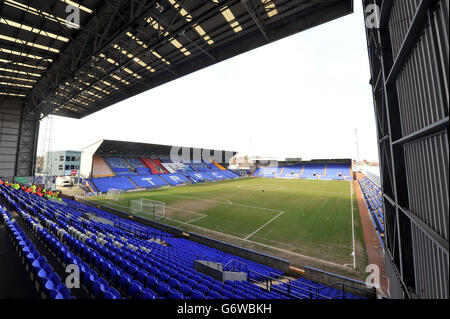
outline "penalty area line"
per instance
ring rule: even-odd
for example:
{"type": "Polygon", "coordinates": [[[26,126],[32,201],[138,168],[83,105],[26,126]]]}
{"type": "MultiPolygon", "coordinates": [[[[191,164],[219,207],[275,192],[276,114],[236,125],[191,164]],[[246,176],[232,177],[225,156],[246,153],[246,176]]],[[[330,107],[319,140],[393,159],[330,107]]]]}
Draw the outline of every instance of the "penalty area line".
{"type": "MultiPolygon", "coordinates": [[[[174,207],[170,206],[166,206],[166,208],[182,211],[195,214],[198,215],[202,215],[199,217],[183,223],[189,224],[195,221],[208,217],[208,215],[201,213],[184,209],[174,207]]],[[[112,205],[128,209],[128,207],[118,204],[114,203],[110,203],[108,204],[112,205]]],[[[165,217],[164,218],[180,222],[180,221],[171,218],[165,217]]],[[[106,204],[105,206],[107,206],[106,204]]]]}
{"type": "Polygon", "coordinates": [[[272,222],[280,216],[286,212],[283,211],[281,212],[270,220],[256,230],[255,231],[244,238],[242,239],[246,240],[251,237],[259,231],[270,223],[272,222]]]}
{"type": "MultiPolygon", "coordinates": [[[[173,221],[173,222],[207,232],[207,233],[218,234],[216,235],[227,237],[239,241],[250,243],[258,246],[263,247],[285,253],[291,255],[306,259],[323,264],[344,269],[349,269],[348,264],[343,265],[339,264],[329,261],[298,253],[278,247],[265,244],[261,242],[254,241],[250,239],[246,239],[232,235],[210,229],[185,222],[166,217],[164,219],[173,221]]],[[[107,203],[129,209],[128,207],[118,204],[109,202],[107,203]]],[[[102,203],[103,205],[106,203],[102,203]]]]}
{"type": "Polygon", "coordinates": [[[343,269],[348,269],[348,266],[342,265],[321,259],[301,254],[291,251],[277,247],[258,242],[248,239],[244,239],[240,237],[216,231],[196,225],[190,224],[166,217],[165,219],[184,225],[185,225],[214,234],[220,235],[226,237],[236,240],[245,242],[249,243],[263,247],[275,250],[292,255],[307,259],[324,264],[330,265],[336,267],[343,269]]]}
{"type": "Polygon", "coordinates": [[[189,224],[196,221],[207,217],[207,215],[202,216],[191,220],[190,220],[187,222],[185,223],[189,224]]]}
{"type": "Polygon", "coordinates": [[[145,197],[156,196],[171,196],[175,197],[186,198],[203,201],[213,202],[218,203],[235,206],[252,208],[262,210],[277,212],[281,212],[281,210],[278,210],[269,208],[261,207],[250,205],[242,204],[234,202],[232,202],[223,198],[222,199],[230,202],[226,202],[212,199],[213,197],[204,198],[191,196],[184,195],[170,194],[150,194],[152,195],[148,195],[145,197]]]}

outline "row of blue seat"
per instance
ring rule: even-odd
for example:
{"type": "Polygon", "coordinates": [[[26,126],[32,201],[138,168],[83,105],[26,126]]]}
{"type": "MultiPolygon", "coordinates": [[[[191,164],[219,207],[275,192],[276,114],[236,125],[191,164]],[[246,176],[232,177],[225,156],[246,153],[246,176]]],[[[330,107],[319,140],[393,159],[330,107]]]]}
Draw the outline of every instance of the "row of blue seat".
{"type": "MultiPolygon", "coordinates": [[[[0,194],[4,195],[12,206],[18,211],[30,228],[35,229],[36,235],[64,264],[73,263],[80,266],[83,287],[95,298],[119,298],[123,297],[144,299],[163,298],[214,298],[233,298],[258,299],[291,298],[283,289],[269,291],[248,282],[220,282],[196,271],[193,266],[200,256],[207,256],[208,260],[212,260],[225,264],[234,259],[246,264],[253,273],[282,275],[283,273],[274,269],[182,238],[168,237],[166,244],[154,239],[158,236],[163,236],[164,232],[158,231],[148,226],[140,224],[71,200],[66,200],[62,203],[46,200],[38,196],[0,185],[0,194]],[[111,221],[112,224],[86,219],[86,212],[95,214],[111,221]]],[[[249,278],[252,282],[264,279],[250,274],[249,278]]]]}
{"type": "MultiPolygon", "coordinates": [[[[113,221],[115,225],[120,225],[120,228],[104,224],[98,225],[92,222],[83,221],[78,225],[94,233],[100,230],[113,232],[120,236],[124,236],[127,232],[123,229],[131,230],[149,238],[158,238],[170,241],[170,255],[180,259],[185,263],[192,265],[197,256],[206,256],[224,264],[234,259],[246,264],[254,271],[259,273],[268,275],[272,272],[278,272],[275,269],[249,261],[233,255],[225,253],[221,251],[192,242],[182,238],[172,238],[174,236],[130,220],[126,220],[96,208],[65,199],[64,201],[69,205],[64,207],[64,212],[55,210],[53,207],[45,207],[35,204],[36,208],[30,206],[28,202],[22,203],[31,211],[41,210],[44,215],[48,218],[52,218],[53,214],[57,212],[59,215],[57,219],[66,224],[69,218],[65,216],[65,212],[80,218],[84,212],[91,212],[97,214],[102,217],[113,221]],[[79,211],[72,209],[71,205],[75,205],[81,209],[79,211]]],[[[77,219],[71,218],[72,225],[78,224],[77,219]]],[[[156,253],[161,249],[168,250],[160,246],[154,249],[156,253]]],[[[142,241],[135,244],[142,245],[142,241]]],[[[136,240],[135,237],[129,240],[136,240]]],[[[146,245],[153,245],[147,243],[145,242],[146,245]]]]}
{"type": "Polygon", "coordinates": [[[41,295],[42,297],[50,299],[72,299],[70,292],[62,281],[58,274],[55,273],[52,266],[47,261],[46,257],[41,255],[35,246],[27,236],[5,208],[0,207],[0,214],[1,212],[3,222],[5,223],[8,234],[17,250],[20,258],[30,276],[30,278],[35,284],[37,290],[41,295]]]}
{"type": "Polygon", "coordinates": [[[261,167],[256,169],[253,176],[258,177],[270,177],[268,178],[276,177],[287,178],[291,177],[315,179],[319,176],[323,179],[344,180],[344,178],[350,176],[350,167],[351,166],[337,163],[307,163],[303,165],[291,165],[279,166],[261,167]]]}
{"type": "Polygon", "coordinates": [[[368,209],[378,237],[381,244],[384,249],[384,242],[383,238],[385,230],[384,224],[383,201],[382,192],[380,187],[368,177],[364,176],[363,178],[358,180],[366,205],[368,209]]]}
{"type": "Polygon", "coordinates": [[[116,189],[125,190],[134,189],[136,188],[129,179],[125,176],[115,176],[115,177],[93,178],[91,180],[94,184],[97,189],[102,192],[106,192],[110,189],[116,189]]]}
{"type": "Polygon", "coordinates": [[[181,173],[149,174],[149,171],[146,172],[142,171],[137,175],[133,173],[122,172],[122,173],[117,172],[117,176],[121,174],[127,176],[120,176],[96,178],[91,179],[97,189],[102,192],[106,192],[110,189],[116,189],[125,190],[136,189],[136,186],[142,188],[148,188],[165,186],[169,185],[174,186],[185,183],[189,183],[192,181],[187,176],[191,177],[198,182],[205,180],[211,181],[235,178],[239,177],[239,175],[231,171],[227,170],[212,169],[207,172],[209,173],[204,172],[188,171],[181,173]]]}
{"type": "Polygon", "coordinates": [[[326,298],[335,299],[367,299],[359,295],[348,292],[344,292],[334,287],[328,286],[318,283],[312,281],[308,279],[301,277],[295,280],[283,283],[276,285],[276,289],[287,292],[292,293],[299,296],[309,297],[313,299],[328,299],[326,298]]]}
{"type": "MultiPolygon", "coordinates": [[[[70,214],[51,207],[59,204],[35,198],[27,198],[35,195],[24,193],[17,196],[17,200],[21,200],[22,206],[28,207],[42,225],[50,225],[50,232],[56,233],[66,231],[63,237],[68,247],[73,250],[73,254],[78,256],[93,266],[107,278],[120,287],[120,291],[131,297],[151,296],[161,298],[258,298],[263,296],[267,298],[281,298],[282,296],[262,291],[258,294],[253,292],[239,291],[199,273],[192,269],[192,264],[188,267],[184,258],[167,252],[167,248],[157,243],[147,243],[147,249],[151,248],[152,255],[144,253],[140,254],[126,247],[114,247],[112,239],[102,245],[97,242],[98,237],[94,235],[82,242],[70,236],[67,232],[76,232],[86,231],[81,224],[79,214],[70,214]],[[42,202],[40,206],[36,206],[37,202],[42,202]]],[[[94,279],[84,279],[93,277],[89,274],[81,276],[88,289],[93,289],[94,283],[89,284],[89,280],[96,282],[94,273],[94,279]]],[[[129,236],[128,240],[132,241],[132,236],[129,236]]],[[[115,242],[122,239],[114,238],[115,242]]],[[[106,228],[110,225],[101,225],[106,228]]],[[[135,245],[140,243],[134,240],[135,245]]],[[[92,226],[90,230],[96,230],[92,226]]],[[[121,243],[127,244],[126,240],[121,243]]],[[[89,224],[98,224],[93,222],[89,224]]]]}
{"type": "Polygon", "coordinates": [[[374,220],[376,226],[380,233],[384,233],[384,217],[383,210],[382,195],[381,188],[377,185],[370,179],[367,176],[359,180],[359,184],[366,202],[368,208],[374,220]]]}

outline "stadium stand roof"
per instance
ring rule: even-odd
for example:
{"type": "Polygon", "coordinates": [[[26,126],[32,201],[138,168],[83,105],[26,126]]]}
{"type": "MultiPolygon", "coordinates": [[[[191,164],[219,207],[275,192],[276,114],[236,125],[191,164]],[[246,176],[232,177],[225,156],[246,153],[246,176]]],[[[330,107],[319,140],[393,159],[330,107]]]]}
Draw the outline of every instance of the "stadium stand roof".
{"type": "Polygon", "coordinates": [[[28,113],[39,113],[42,117],[51,114],[75,118],[81,118],[130,97],[208,66],[271,42],[329,21],[353,12],[353,0],[213,0],[206,1],[186,0],[110,0],[106,1],[94,0],[4,0],[0,4],[0,99],[8,98],[20,99],[28,113]],[[79,22],[67,18],[73,16],[67,5],[79,8],[79,22]]]}
{"type": "MultiPolygon", "coordinates": [[[[116,157],[151,157],[164,155],[169,156],[173,146],[157,144],[120,141],[112,140],[101,140],[83,149],[83,151],[90,148],[90,152],[94,155],[116,157]]],[[[188,147],[192,159],[193,151],[202,150],[214,152],[222,155],[223,163],[228,161],[230,158],[224,158],[234,156],[237,152],[233,151],[217,150],[213,150],[198,148],[188,147]]]]}

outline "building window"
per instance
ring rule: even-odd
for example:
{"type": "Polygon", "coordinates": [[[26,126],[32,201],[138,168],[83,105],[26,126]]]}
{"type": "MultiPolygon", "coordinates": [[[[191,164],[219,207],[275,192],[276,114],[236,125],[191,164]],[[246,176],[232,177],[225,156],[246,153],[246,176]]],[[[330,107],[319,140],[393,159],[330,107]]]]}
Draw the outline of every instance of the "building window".
{"type": "Polygon", "coordinates": [[[63,165],[59,165],[58,169],[61,170],[63,170],[63,165]]]}
{"type": "Polygon", "coordinates": [[[71,159],[72,162],[75,161],[75,156],[72,156],[71,159]]]}
{"type": "Polygon", "coordinates": [[[64,161],[64,156],[60,156],[59,159],[59,161],[64,161]]]}
{"type": "Polygon", "coordinates": [[[65,170],[69,170],[70,165],[69,167],[69,165],[65,165],[65,170]]]}
{"type": "Polygon", "coordinates": [[[77,163],[79,160],[80,162],[80,157],[78,155],[76,158],[77,163]]]}
{"type": "Polygon", "coordinates": [[[71,165],[70,168],[72,171],[74,169],[74,165],[71,165]]]}
{"type": "Polygon", "coordinates": [[[66,161],[70,161],[70,156],[66,156],[66,161]]]}

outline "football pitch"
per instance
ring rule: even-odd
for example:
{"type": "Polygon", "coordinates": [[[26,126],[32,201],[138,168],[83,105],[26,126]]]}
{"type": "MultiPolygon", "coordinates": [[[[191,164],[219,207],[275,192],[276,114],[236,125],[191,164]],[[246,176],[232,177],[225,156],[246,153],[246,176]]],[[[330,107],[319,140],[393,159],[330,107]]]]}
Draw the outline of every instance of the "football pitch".
{"type": "Polygon", "coordinates": [[[356,198],[353,193],[352,182],[341,181],[297,180],[258,178],[245,178],[225,181],[124,193],[113,199],[107,199],[106,195],[90,199],[106,206],[130,213],[131,201],[143,198],[165,203],[165,217],[156,221],[191,232],[221,240],[289,260],[294,265],[307,265],[355,277],[361,277],[367,264],[362,231],[356,198]]]}

